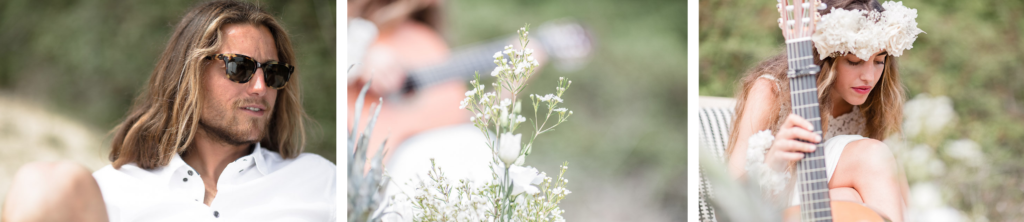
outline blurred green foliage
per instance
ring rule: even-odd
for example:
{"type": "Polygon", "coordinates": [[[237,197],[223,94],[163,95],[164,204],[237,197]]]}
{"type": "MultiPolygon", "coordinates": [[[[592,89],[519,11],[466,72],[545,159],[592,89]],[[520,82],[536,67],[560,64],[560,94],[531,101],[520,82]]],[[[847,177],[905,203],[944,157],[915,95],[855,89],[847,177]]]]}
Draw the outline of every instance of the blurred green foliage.
{"type": "MultiPolygon", "coordinates": [[[[607,209],[635,203],[625,199],[649,199],[655,205],[613,210],[644,214],[632,208],[651,208],[676,220],[685,220],[686,180],[686,35],[686,1],[647,1],[584,0],[532,1],[449,1],[446,6],[446,35],[451,46],[458,46],[511,35],[526,23],[537,29],[545,21],[570,17],[578,20],[592,30],[596,42],[590,63],[580,70],[564,73],[550,66],[538,73],[523,94],[545,94],[554,92],[558,77],[563,76],[574,81],[564,97],[566,107],[574,111],[574,115],[557,129],[538,138],[534,151],[526,163],[548,173],[555,172],[562,161],[569,161],[567,176],[572,181],[567,188],[574,192],[565,201],[566,219],[580,218],[580,214],[606,213],[607,209]],[[617,202],[611,205],[585,202],[611,195],[599,193],[597,183],[630,184],[629,180],[644,184],[613,191],[625,195],[635,194],[643,197],[606,198],[597,202],[617,202]],[[587,210],[566,205],[589,205],[587,210]]],[[[526,99],[524,111],[528,117],[532,111],[526,99]]],[[[604,220],[623,220],[605,216],[604,220]]],[[[642,216],[626,220],[644,220],[642,216]]]]}
{"type": "MultiPolygon", "coordinates": [[[[38,101],[43,105],[84,122],[102,131],[110,130],[124,117],[133,99],[141,92],[169,38],[174,27],[189,8],[200,1],[190,0],[155,1],[79,0],[0,0],[0,93],[38,101]]],[[[317,123],[306,150],[334,161],[336,157],[335,123],[336,119],[335,22],[335,1],[311,0],[281,1],[261,0],[257,3],[276,17],[290,34],[297,57],[297,74],[302,77],[304,107],[317,123]]]]}
{"type": "MultiPolygon", "coordinates": [[[[1024,183],[1024,149],[1019,148],[1024,144],[1024,69],[1020,62],[1024,55],[1024,1],[1008,1],[906,0],[903,4],[918,11],[917,23],[926,33],[919,36],[912,49],[899,58],[901,76],[910,98],[921,93],[950,96],[959,119],[949,134],[950,139],[968,138],[978,142],[989,161],[991,172],[983,174],[960,174],[965,178],[958,178],[954,175],[938,179],[946,190],[958,194],[947,198],[952,205],[964,211],[984,214],[992,221],[1017,220],[1021,217],[1024,183]]],[[[784,51],[783,39],[776,22],[778,15],[774,1],[754,0],[702,0],[700,4],[700,58],[699,91],[702,96],[733,97],[740,77],[759,62],[784,51]]],[[[943,144],[928,144],[937,148],[943,144]]]]}

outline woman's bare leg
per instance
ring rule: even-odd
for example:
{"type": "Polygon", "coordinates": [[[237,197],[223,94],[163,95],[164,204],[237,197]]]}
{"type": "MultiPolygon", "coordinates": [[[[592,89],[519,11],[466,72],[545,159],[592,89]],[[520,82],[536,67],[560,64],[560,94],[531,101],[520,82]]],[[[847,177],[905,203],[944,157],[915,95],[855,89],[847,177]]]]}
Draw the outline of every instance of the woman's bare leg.
{"type": "Polygon", "coordinates": [[[71,162],[37,162],[24,165],[17,173],[12,181],[12,185],[4,202],[3,216],[2,220],[10,222],[35,221],[108,221],[106,209],[97,183],[88,170],[79,164],[71,162]]]}
{"type": "Polygon", "coordinates": [[[864,202],[859,193],[854,189],[850,187],[841,187],[839,188],[830,188],[829,193],[831,200],[848,201],[858,203],[864,203],[864,202]]]}
{"type": "Polygon", "coordinates": [[[905,197],[902,184],[906,179],[901,179],[895,158],[889,147],[880,141],[872,139],[863,139],[848,144],[844,149],[829,185],[830,189],[837,189],[841,191],[845,189],[852,189],[855,193],[860,195],[860,199],[868,206],[879,211],[894,222],[903,222],[903,212],[906,206],[905,197]]]}

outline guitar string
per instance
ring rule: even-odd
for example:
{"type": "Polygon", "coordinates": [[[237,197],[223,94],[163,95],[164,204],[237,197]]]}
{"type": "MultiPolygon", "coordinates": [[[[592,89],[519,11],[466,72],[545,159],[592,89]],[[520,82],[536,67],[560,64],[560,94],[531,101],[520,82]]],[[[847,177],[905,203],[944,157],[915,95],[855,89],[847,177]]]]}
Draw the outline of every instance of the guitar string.
{"type": "MultiPolygon", "coordinates": [[[[798,178],[801,182],[799,185],[802,192],[801,197],[803,205],[801,208],[802,219],[816,221],[820,219],[830,220],[830,207],[828,203],[818,200],[827,198],[827,193],[822,193],[822,190],[827,188],[827,181],[821,181],[819,178],[823,172],[820,170],[811,171],[812,168],[824,168],[823,159],[817,157],[823,156],[823,151],[820,142],[816,145],[817,149],[813,152],[805,154],[805,161],[798,162],[798,170],[802,171],[798,174],[798,178]],[[802,181],[811,181],[813,180],[818,182],[805,183],[802,181]]],[[[816,87],[814,75],[801,75],[797,76],[795,70],[791,79],[791,84],[795,87],[790,92],[794,92],[790,99],[795,102],[793,107],[811,106],[806,104],[815,104],[817,99],[816,90],[808,90],[816,87]]],[[[812,65],[810,59],[795,56],[810,48],[810,41],[792,42],[790,48],[796,50],[787,50],[791,71],[812,65]]],[[[815,128],[814,131],[820,135],[820,117],[811,117],[815,115],[820,116],[820,109],[814,109],[817,107],[805,107],[808,109],[798,108],[793,111],[801,116],[810,120],[815,128]]]]}

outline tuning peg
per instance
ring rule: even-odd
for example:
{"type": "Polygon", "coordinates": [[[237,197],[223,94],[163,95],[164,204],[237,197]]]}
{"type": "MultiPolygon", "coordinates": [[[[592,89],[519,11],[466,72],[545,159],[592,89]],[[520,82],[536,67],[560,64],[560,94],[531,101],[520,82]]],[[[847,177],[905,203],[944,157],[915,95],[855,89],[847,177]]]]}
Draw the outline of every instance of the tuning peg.
{"type": "Polygon", "coordinates": [[[784,8],[786,8],[787,12],[792,12],[794,8],[794,6],[792,5],[788,5],[784,8]]]}
{"type": "Polygon", "coordinates": [[[803,4],[801,5],[803,9],[809,9],[810,7],[810,3],[806,2],[803,2],[805,3],[801,3],[803,4]]]}
{"type": "Polygon", "coordinates": [[[787,21],[787,26],[789,29],[793,29],[794,27],[795,21],[791,20],[787,21]]]}
{"type": "Polygon", "coordinates": [[[778,18],[777,21],[778,24],[782,25],[783,21],[783,19],[782,18],[778,18]]]}
{"type": "Polygon", "coordinates": [[[825,10],[827,7],[826,3],[820,3],[818,6],[818,10],[825,10]]]}
{"type": "Polygon", "coordinates": [[[802,24],[804,24],[804,26],[808,26],[810,22],[810,18],[804,17],[806,18],[802,18],[802,24]]]}
{"type": "Polygon", "coordinates": [[[782,7],[781,4],[777,4],[776,6],[777,10],[781,10],[782,7]]]}

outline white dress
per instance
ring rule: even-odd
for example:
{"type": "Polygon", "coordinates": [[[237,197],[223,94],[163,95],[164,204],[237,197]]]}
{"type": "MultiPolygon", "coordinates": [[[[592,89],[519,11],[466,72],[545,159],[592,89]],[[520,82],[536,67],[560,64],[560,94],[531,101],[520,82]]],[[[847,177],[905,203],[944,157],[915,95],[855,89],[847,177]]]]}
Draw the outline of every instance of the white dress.
{"type": "MultiPolygon", "coordinates": [[[[749,137],[748,145],[746,169],[749,175],[756,177],[764,197],[774,203],[784,206],[796,205],[800,203],[798,187],[795,186],[796,179],[790,179],[795,173],[795,168],[787,172],[775,172],[763,162],[765,154],[772,144],[774,137],[770,130],[763,130],[749,137]]],[[[862,139],[867,139],[863,135],[866,124],[866,119],[856,105],[851,111],[828,121],[828,128],[823,137],[827,172],[827,176],[830,180],[835,170],[844,148],[850,143],[862,139]]],[[[775,78],[765,75],[761,77],[778,82],[775,78]]]]}

